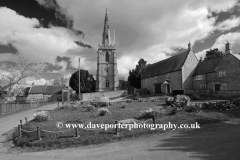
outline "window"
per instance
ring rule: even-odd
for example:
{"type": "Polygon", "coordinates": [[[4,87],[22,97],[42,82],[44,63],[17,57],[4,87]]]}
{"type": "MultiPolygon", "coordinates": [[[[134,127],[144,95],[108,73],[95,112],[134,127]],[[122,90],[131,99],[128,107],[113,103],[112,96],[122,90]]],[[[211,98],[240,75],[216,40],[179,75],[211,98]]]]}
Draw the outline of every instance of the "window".
{"type": "Polygon", "coordinates": [[[196,80],[203,80],[203,75],[197,75],[195,79],[196,80]]]}
{"type": "Polygon", "coordinates": [[[106,88],[109,88],[109,80],[106,80],[106,88]]]}
{"type": "Polygon", "coordinates": [[[227,84],[225,83],[224,83],[220,85],[221,89],[226,89],[227,88],[227,84]]]}
{"type": "Polygon", "coordinates": [[[206,88],[206,84],[201,84],[200,87],[200,89],[205,90],[206,88]]]}
{"type": "Polygon", "coordinates": [[[226,72],[224,71],[219,71],[218,74],[219,77],[226,77],[226,72]]]}
{"type": "Polygon", "coordinates": [[[106,62],[109,62],[109,53],[107,51],[105,57],[106,55],[105,59],[106,57],[106,62]]]}
{"type": "Polygon", "coordinates": [[[157,82],[158,78],[157,80],[158,77],[153,78],[155,79],[155,82],[157,82]]]}

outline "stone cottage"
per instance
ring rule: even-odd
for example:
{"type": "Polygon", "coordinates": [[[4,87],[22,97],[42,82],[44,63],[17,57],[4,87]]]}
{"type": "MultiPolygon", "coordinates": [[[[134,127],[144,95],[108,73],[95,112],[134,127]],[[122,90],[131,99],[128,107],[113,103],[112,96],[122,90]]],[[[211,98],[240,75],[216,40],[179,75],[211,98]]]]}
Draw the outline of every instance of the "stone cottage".
{"type": "Polygon", "coordinates": [[[192,77],[193,84],[192,88],[192,92],[199,95],[222,96],[235,96],[240,95],[240,55],[234,54],[231,53],[230,45],[231,44],[227,43],[225,53],[222,57],[215,59],[206,60],[202,62],[200,61],[195,70],[192,77]]]}
{"type": "Polygon", "coordinates": [[[231,48],[229,43],[226,44],[226,49],[223,57],[214,59],[202,61],[198,61],[198,60],[191,48],[191,44],[189,42],[188,50],[184,52],[153,64],[147,67],[143,75],[141,82],[142,88],[146,88],[153,94],[165,93],[166,94],[172,93],[175,91],[181,91],[185,94],[191,94],[211,96],[233,96],[240,95],[240,55],[234,54],[231,53],[231,48]]]}
{"type": "Polygon", "coordinates": [[[168,94],[173,92],[174,91],[183,91],[190,90],[192,85],[192,79],[191,81],[192,74],[198,63],[198,60],[195,54],[192,49],[190,42],[188,45],[188,50],[184,52],[153,64],[149,65],[144,72],[142,77],[141,84],[142,88],[147,88],[151,94],[158,94],[163,93],[168,94]]]}

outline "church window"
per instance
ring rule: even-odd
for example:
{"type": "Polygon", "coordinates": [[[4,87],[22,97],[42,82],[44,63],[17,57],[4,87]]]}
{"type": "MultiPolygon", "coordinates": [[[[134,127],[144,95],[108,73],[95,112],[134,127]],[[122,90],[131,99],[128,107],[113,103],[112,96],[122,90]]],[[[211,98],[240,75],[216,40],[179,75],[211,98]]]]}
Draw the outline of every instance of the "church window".
{"type": "Polygon", "coordinates": [[[109,88],[109,80],[106,80],[106,88],[109,88]]]}
{"type": "Polygon", "coordinates": [[[106,55],[105,59],[106,57],[106,62],[109,62],[109,53],[107,51],[105,57],[106,55]]]}

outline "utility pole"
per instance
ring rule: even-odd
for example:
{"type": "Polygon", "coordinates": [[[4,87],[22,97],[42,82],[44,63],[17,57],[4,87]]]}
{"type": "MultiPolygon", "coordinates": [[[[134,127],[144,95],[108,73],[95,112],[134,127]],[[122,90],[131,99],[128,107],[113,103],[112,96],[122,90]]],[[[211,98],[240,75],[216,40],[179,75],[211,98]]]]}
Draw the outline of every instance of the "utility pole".
{"type": "Polygon", "coordinates": [[[81,99],[80,90],[80,57],[79,60],[79,101],[81,99]]]}

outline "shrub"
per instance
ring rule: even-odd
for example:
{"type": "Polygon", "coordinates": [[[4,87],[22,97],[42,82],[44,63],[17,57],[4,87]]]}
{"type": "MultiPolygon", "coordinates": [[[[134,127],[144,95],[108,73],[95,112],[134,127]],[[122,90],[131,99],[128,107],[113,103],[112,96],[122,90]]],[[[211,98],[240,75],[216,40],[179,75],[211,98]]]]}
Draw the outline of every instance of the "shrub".
{"type": "Polygon", "coordinates": [[[158,111],[154,110],[151,108],[147,109],[149,110],[140,111],[139,114],[139,119],[153,118],[155,116],[161,116],[161,111],[160,110],[158,111]]]}
{"type": "Polygon", "coordinates": [[[168,107],[169,113],[167,114],[172,115],[176,114],[178,110],[177,107],[172,107],[170,106],[168,107]]]}
{"type": "Polygon", "coordinates": [[[234,105],[240,106],[240,96],[239,98],[233,99],[232,102],[234,105]]]}
{"type": "Polygon", "coordinates": [[[186,112],[200,112],[202,107],[202,104],[200,104],[194,103],[196,104],[191,103],[190,105],[186,107],[186,112]]]}
{"type": "Polygon", "coordinates": [[[205,108],[215,109],[226,110],[230,110],[237,109],[236,105],[232,102],[228,100],[223,100],[225,101],[209,101],[203,104],[205,108]]]}
{"type": "Polygon", "coordinates": [[[50,119],[50,115],[48,111],[39,111],[41,112],[37,112],[36,114],[33,114],[34,118],[35,121],[39,122],[46,121],[50,119]]]}
{"type": "Polygon", "coordinates": [[[175,98],[173,97],[167,97],[165,100],[166,104],[169,105],[173,104],[174,103],[173,99],[175,98]]]}
{"type": "Polygon", "coordinates": [[[98,114],[99,116],[103,116],[107,114],[110,114],[110,111],[106,108],[101,108],[99,109],[98,110],[98,114]]]}
{"type": "Polygon", "coordinates": [[[101,102],[100,105],[102,107],[108,107],[109,106],[109,102],[101,102]]]}
{"type": "Polygon", "coordinates": [[[176,95],[173,99],[173,101],[177,103],[181,103],[181,105],[188,106],[189,106],[190,100],[190,98],[188,96],[184,95],[176,95]]]}
{"type": "Polygon", "coordinates": [[[87,105],[86,107],[85,105],[86,111],[90,112],[88,111],[92,111],[96,108],[92,105],[87,105]]]}
{"type": "Polygon", "coordinates": [[[127,99],[126,102],[128,103],[132,103],[132,100],[131,99],[127,99]]]}

